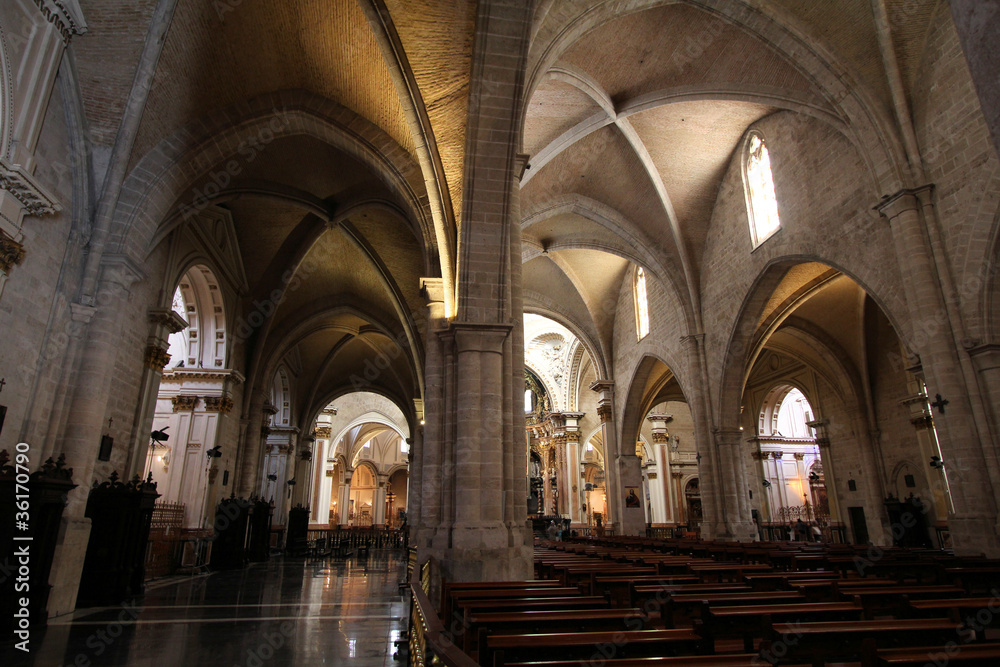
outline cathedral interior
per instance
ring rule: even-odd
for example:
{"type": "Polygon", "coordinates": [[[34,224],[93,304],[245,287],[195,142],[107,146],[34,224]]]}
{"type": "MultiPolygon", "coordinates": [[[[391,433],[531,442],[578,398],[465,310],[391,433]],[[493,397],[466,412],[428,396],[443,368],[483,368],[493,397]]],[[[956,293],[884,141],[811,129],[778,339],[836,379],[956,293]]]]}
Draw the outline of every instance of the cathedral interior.
{"type": "Polygon", "coordinates": [[[60,478],[65,485],[51,531],[42,614],[53,620],[72,614],[90,600],[93,543],[106,538],[88,499],[100,485],[156,495],[155,518],[192,537],[182,560],[200,566],[227,499],[271,508],[262,526],[274,548],[292,531],[393,530],[447,582],[532,580],[534,541],[553,523],[569,538],[685,538],[734,543],[793,540],[800,520],[825,544],[918,547],[1000,559],[1000,3],[995,0],[203,0],[6,0],[0,4],[0,439],[0,477],[60,478]],[[919,508],[917,526],[896,531],[899,507],[919,508]]]}

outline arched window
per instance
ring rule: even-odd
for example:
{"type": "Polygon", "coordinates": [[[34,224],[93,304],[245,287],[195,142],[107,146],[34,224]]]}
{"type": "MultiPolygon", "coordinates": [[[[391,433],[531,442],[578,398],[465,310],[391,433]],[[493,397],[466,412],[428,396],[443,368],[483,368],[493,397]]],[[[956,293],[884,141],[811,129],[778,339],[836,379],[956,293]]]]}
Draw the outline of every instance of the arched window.
{"type": "Polygon", "coordinates": [[[643,267],[639,267],[636,272],[634,286],[635,308],[636,318],[637,338],[641,341],[649,332],[649,318],[646,277],[643,267]]]}
{"type": "Polygon", "coordinates": [[[768,238],[780,228],[780,223],[768,150],[761,134],[753,131],[749,136],[746,143],[743,172],[751,237],[755,248],[768,238]]]}

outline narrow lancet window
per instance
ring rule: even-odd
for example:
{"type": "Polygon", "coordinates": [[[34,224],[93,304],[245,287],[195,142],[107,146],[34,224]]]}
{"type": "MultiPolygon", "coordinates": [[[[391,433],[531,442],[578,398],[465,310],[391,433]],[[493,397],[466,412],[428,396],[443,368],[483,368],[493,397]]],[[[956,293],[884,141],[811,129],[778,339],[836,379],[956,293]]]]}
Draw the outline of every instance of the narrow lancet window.
{"type": "Polygon", "coordinates": [[[780,223],[768,151],[762,136],[755,132],[748,137],[744,165],[744,177],[751,237],[755,248],[779,229],[780,223]]]}
{"type": "Polygon", "coordinates": [[[639,340],[643,339],[649,332],[649,320],[646,276],[643,268],[639,267],[636,273],[634,289],[637,335],[639,340]]]}

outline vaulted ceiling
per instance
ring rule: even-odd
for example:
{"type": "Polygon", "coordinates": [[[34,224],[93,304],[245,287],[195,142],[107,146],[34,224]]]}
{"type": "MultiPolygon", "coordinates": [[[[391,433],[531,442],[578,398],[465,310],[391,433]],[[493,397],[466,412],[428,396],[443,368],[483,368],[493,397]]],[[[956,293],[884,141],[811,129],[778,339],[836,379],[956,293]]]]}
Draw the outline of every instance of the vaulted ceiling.
{"type": "MultiPolygon", "coordinates": [[[[289,124],[260,139],[211,202],[231,211],[249,283],[246,308],[280,288],[285,295],[273,318],[247,342],[253,373],[268,374],[292,354],[312,411],[378,363],[368,387],[404,404],[422,396],[422,279],[453,270],[455,239],[462,223],[467,121],[477,5],[473,0],[312,0],[229,3],[178,0],[129,158],[133,170],[181,142],[211,142],[200,134],[213,125],[238,127],[255,108],[274,103],[289,124]]],[[[633,266],[642,266],[669,291],[692,324],[700,317],[698,289],[708,231],[723,175],[748,126],[784,109],[844,127],[849,119],[829,81],[837,80],[878,113],[889,113],[891,98],[870,0],[630,0],[537,0],[528,57],[521,151],[530,156],[521,189],[525,309],[556,316],[586,340],[603,375],[611,372],[615,304],[633,266]]],[[[99,161],[113,145],[156,3],[80,0],[91,31],[72,43],[91,140],[99,161]]],[[[904,82],[917,76],[926,34],[941,0],[884,0],[904,82]]],[[[192,179],[178,206],[211,181],[220,164],[189,164],[192,179]]],[[[243,144],[228,147],[238,160],[243,144]]]]}

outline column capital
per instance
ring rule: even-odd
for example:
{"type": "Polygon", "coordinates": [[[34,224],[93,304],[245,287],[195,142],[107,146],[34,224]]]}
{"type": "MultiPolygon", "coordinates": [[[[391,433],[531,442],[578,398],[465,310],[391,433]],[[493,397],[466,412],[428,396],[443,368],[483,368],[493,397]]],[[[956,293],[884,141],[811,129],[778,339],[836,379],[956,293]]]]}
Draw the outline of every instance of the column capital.
{"type": "Polygon", "coordinates": [[[714,428],[713,432],[716,442],[721,445],[739,445],[742,439],[743,432],[737,428],[714,428]]]}
{"type": "Polygon", "coordinates": [[[502,354],[503,345],[513,328],[513,323],[485,323],[452,321],[448,329],[454,336],[456,347],[458,353],[473,351],[502,354]]]}
{"type": "Polygon", "coordinates": [[[805,453],[797,452],[792,454],[795,460],[800,461],[804,460],[805,453]]]}
{"type": "Polygon", "coordinates": [[[162,373],[165,366],[170,360],[170,355],[166,350],[156,345],[149,345],[146,349],[144,357],[144,365],[151,370],[162,373]]]}
{"type": "Polygon", "coordinates": [[[8,275],[13,267],[19,265],[23,261],[25,254],[24,246],[0,229],[0,271],[8,275]]]}
{"type": "Polygon", "coordinates": [[[589,385],[589,387],[592,391],[599,392],[613,392],[615,384],[614,381],[604,380],[596,380],[589,385]]]}
{"type": "Polygon", "coordinates": [[[222,414],[228,414],[234,406],[234,400],[228,396],[205,396],[204,400],[206,411],[211,412],[218,412],[222,414]]]}
{"type": "Polygon", "coordinates": [[[514,162],[514,169],[516,177],[519,182],[523,179],[525,171],[530,168],[530,155],[525,153],[519,153],[515,155],[514,162]]]}
{"type": "Polygon", "coordinates": [[[173,408],[173,412],[189,411],[193,410],[196,405],[199,397],[195,395],[177,395],[170,398],[173,408]]]}
{"type": "Polygon", "coordinates": [[[874,208],[884,217],[891,221],[901,214],[907,211],[918,211],[929,200],[934,188],[933,183],[916,188],[903,189],[893,194],[885,196],[874,208]]]}

